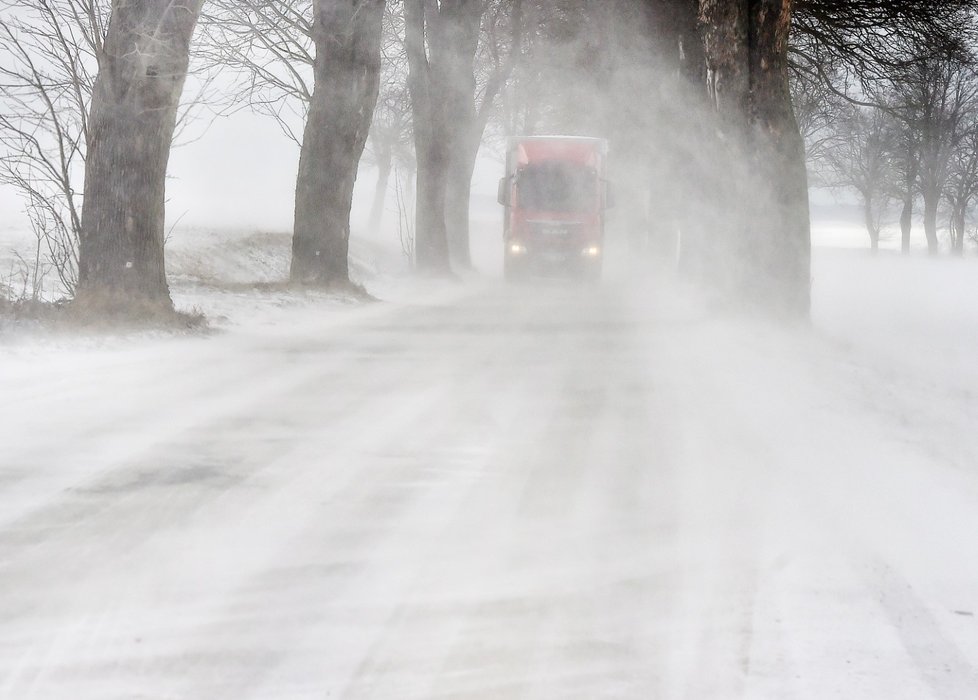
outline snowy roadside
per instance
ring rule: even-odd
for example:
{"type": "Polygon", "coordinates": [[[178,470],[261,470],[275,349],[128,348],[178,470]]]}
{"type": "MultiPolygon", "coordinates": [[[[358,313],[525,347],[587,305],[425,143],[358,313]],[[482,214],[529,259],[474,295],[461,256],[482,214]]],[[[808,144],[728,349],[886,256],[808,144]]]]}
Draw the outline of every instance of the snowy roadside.
{"type": "MultiPolygon", "coordinates": [[[[220,230],[183,227],[172,232],[167,243],[167,270],[171,295],[178,311],[203,314],[210,330],[226,331],[238,327],[274,326],[289,323],[290,313],[308,310],[341,315],[371,303],[348,291],[296,290],[287,286],[291,239],[286,232],[220,230]]],[[[356,237],[351,240],[351,279],[378,301],[419,299],[458,293],[457,284],[411,279],[402,252],[386,241],[356,237]]],[[[127,345],[172,336],[172,331],[149,330],[127,333],[86,332],[70,333],[51,332],[27,321],[4,334],[0,325],[0,345],[95,347],[118,344],[127,345]]],[[[33,259],[35,241],[28,230],[0,228],[0,278],[14,297],[25,294],[31,283],[27,266],[33,259]]],[[[50,301],[62,295],[55,272],[48,270],[43,279],[43,297],[50,301]]]]}
{"type": "Polygon", "coordinates": [[[831,341],[850,368],[855,390],[862,383],[878,388],[864,391],[863,400],[890,417],[894,429],[908,443],[924,443],[930,451],[973,474],[978,468],[978,447],[973,425],[978,409],[978,263],[973,259],[933,259],[922,256],[907,258],[892,253],[873,256],[864,251],[831,249],[817,251],[814,268],[815,286],[812,323],[819,333],[831,341]]]}

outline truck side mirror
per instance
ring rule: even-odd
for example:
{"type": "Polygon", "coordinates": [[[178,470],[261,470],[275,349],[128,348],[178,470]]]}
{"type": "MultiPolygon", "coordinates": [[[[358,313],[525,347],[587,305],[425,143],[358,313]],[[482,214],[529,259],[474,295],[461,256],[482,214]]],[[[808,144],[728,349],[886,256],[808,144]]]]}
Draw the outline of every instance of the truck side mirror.
{"type": "Polygon", "coordinates": [[[603,209],[610,209],[615,207],[615,193],[612,184],[608,181],[604,181],[604,194],[603,209]]]}
{"type": "Polygon", "coordinates": [[[497,197],[498,204],[509,207],[511,203],[511,185],[510,187],[511,178],[505,177],[500,179],[498,186],[497,197]]]}

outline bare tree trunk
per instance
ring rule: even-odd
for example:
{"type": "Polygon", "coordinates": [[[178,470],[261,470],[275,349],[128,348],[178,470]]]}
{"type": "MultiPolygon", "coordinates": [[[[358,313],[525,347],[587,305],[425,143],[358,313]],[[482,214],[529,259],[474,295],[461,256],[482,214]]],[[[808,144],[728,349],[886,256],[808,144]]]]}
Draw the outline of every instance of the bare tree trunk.
{"type": "MultiPolygon", "coordinates": [[[[484,0],[405,0],[406,46],[409,64],[409,86],[414,114],[413,120],[418,168],[418,194],[416,236],[417,267],[423,271],[439,273],[450,271],[450,258],[463,267],[470,266],[469,241],[469,193],[475,157],[470,140],[476,131],[474,59],[477,48],[484,0]]],[[[481,133],[479,129],[475,147],[476,154],[481,133]]]]}
{"type": "Polygon", "coordinates": [[[912,221],[914,204],[912,192],[908,192],[904,198],[903,206],[900,219],[901,233],[901,250],[903,254],[910,254],[911,246],[912,221]]]}
{"type": "Polygon", "coordinates": [[[878,252],[879,248],[880,231],[876,221],[874,210],[874,199],[872,194],[863,193],[864,222],[870,239],[872,253],[878,252]]]}
{"type": "Polygon", "coordinates": [[[451,256],[453,263],[463,269],[471,268],[470,227],[470,205],[471,187],[478,150],[478,141],[474,149],[468,146],[455,153],[451,163],[449,179],[447,184],[445,217],[448,231],[451,256]]]}
{"type": "Polygon", "coordinates": [[[750,27],[751,120],[754,129],[755,159],[762,185],[770,198],[758,215],[755,225],[761,235],[752,273],[763,282],[760,291],[768,305],[795,316],[807,316],[810,310],[811,272],[811,232],[807,174],[804,143],[794,114],[788,80],[788,46],[793,0],[750,0],[750,27]]]}
{"type": "Polygon", "coordinates": [[[939,251],[939,243],[937,231],[937,221],[940,198],[940,192],[932,189],[926,189],[923,194],[924,206],[924,226],[929,255],[937,255],[939,251]]]}
{"type": "Polygon", "coordinates": [[[952,254],[958,257],[964,257],[964,245],[966,222],[967,203],[955,203],[952,212],[952,225],[951,227],[953,236],[952,243],[952,254]]]}
{"type": "Polygon", "coordinates": [[[100,68],[92,97],[79,255],[79,277],[75,303],[105,313],[146,310],[173,310],[166,281],[164,255],[165,179],[179,103],[188,68],[190,43],[203,0],[132,0],[114,3],[100,59],[100,68]]]}
{"type": "Polygon", "coordinates": [[[439,96],[435,87],[437,67],[435,59],[429,60],[425,43],[426,25],[436,22],[431,34],[437,34],[438,9],[422,0],[404,0],[405,16],[405,40],[409,66],[408,83],[413,113],[413,127],[417,164],[417,192],[415,236],[415,248],[416,266],[420,271],[431,274],[446,274],[450,272],[449,250],[445,217],[446,191],[450,152],[446,138],[447,128],[444,105],[437,100],[439,96]]]}
{"type": "Polygon", "coordinates": [[[918,160],[918,149],[911,143],[906,148],[904,155],[906,159],[906,168],[904,181],[903,204],[900,221],[901,229],[901,254],[909,254],[911,250],[912,223],[914,207],[914,192],[917,181],[919,165],[918,160]]]}
{"type": "Polygon", "coordinates": [[[376,235],[380,231],[393,163],[393,153],[388,144],[383,144],[380,148],[377,160],[378,174],[371,207],[368,228],[370,233],[376,235]]]}
{"type": "MultiPolygon", "coordinates": [[[[717,172],[703,166],[704,162],[697,152],[701,145],[715,138],[716,131],[703,88],[707,81],[707,65],[704,41],[699,21],[699,0],[669,0],[665,25],[673,29],[668,39],[676,62],[680,114],[674,115],[674,127],[685,135],[673,143],[674,174],[678,200],[672,205],[677,212],[680,233],[679,252],[679,266],[685,273],[700,277],[709,276],[709,269],[715,269],[718,251],[714,250],[711,235],[719,226],[722,203],[719,197],[702,197],[700,190],[705,185],[709,191],[718,192],[721,186],[715,182],[717,172]]],[[[721,150],[718,143],[714,151],[721,150]]]]}
{"type": "Polygon", "coordinates": [[[452,136],[452,160],[446,196],[446,223],[452,262],[463,268],[471,268],[470,223],[470,203],[472,179],[483,135],[489,120],[494,102],[512,73],[522,46],[523,20],[523,0],[513,0],[509,9],[511,25],[509,59],[497,68],[486,83],[478,106],[474,65],[479,43],[479,31],[486,5],[485,0],[468,0],[459,4],[453,24],[454,28],[447,46],[452,72],[447,89],[455,96],[448,101],[448,124],[454,128],[452,136]]]}
{"type": "MultiPolygon", "coordinates": [[[[747,0],[699,0],[701,32],[705,68],[706,90],[714,117],[705,124],[704,132],[722,133],[723,137],[711,139],[715,156],[700,180],[694,183],[694,198],[707,202],[707,207],[725,217],[714,220],[694,214],[695,247],[691,252],[698,264],[693,268],[703,280],[718,288],[722,294],[734,294],[740,284],[739,280],[749,276],[743,269],[750,254],[747,232],[750,215],[741,204],[750,193],[743,193],[744,182],[738,173],[747,170],[749,121],[748,17],[747,0]]],[[[683,248],[688,250],[687,237],[684,233],[683,248]]]]}
{"type": "MultiPolygon", "coordinates": [[[[700,0],[701,16],[707,27],[704,37],[708,69],[708,86],[729,140],[745,144],[747,153],[733,151],[741,165],[749,163],[749,191],[739,188],[729,191],[747,198],[748,219],[733,227],[735,239],[732,249],[739,267],[737,283],[742,293],[771,309],[792,316],[806,316],[810,308],[810,226],[807,180],[803,142],[793,110],[788,83],[787,41],[791,24],[792,0],[700,0]]],[[[731,212],[737,211],[736,199],[728,199],[731,212]]]]}
{"type": "Polygon", "coordinates": [[[469,208],[472,177],[483,129],[477,126],[478,118],[476,110],[476,84],[474,62],[479,40],[479,33],[485,0],[458,0],[455,4],[442,3],[441,31],[435,55],[441,54],[437,74],[442,79],[435,83],[439,92],[443,92],[448,131],[445,136],[449,143],[451,161],[447,183],[445,216],[451,259],[458,267],[471,268],[469,232],[469,208]]]}
{"type": "Polygon", "coordinates": [[[345,285],[350,283],[348,261],[351,205],[358,165],[364,149],[379,89],[381,31],[385,0],[315,0],[313,34],[316,50],[314,69],[314,88],[302,142],[296,190],[295,217],[290,278],[294,283],[318,285],[345,285]]]}

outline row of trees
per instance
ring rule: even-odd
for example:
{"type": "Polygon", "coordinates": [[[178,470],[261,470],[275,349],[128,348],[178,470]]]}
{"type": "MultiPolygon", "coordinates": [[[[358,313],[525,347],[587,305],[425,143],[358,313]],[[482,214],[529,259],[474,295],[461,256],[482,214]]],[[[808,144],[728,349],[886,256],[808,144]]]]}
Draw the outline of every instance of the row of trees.
{"type": "MultiPolygon", "coordinates": [[[[23,190],[33,219],[77,304],[102,310],[171,307],[164,271],[164,189],[167,158],[183,114],[239,108],[243,103],[274,117],[299,145],[291,278],[296,284],[349,285],[348,252],[351,200],[358,164],[370,142],[382,186],[407,134],[417,179],[416,261],[419,269],[439,275],[468,262],[468,201],[476,154],[491,123],[501,132],[565,129],[610,135],[621,175],[642,198],[683,232],[683,267],[787,314],[806,314],[809,302],[809,227],[805,146],[793,108],[788,80],[816,108],[830,96],[853,101],[874,93],[868,88],[931,64],[925,60],[960,43],[971,16],[970,0],[615,0],[599,3],[571,0],[4,0],[0,23],[1,177],[23,190]],[[189,72],[195,97],[183,95],[189,72]]],[[[812,134],[829,128],[812,115],[812,134]]]]}
{"type": "MultiPolygon", "coordinates": [[[[830,95],[824,103],[821,118],[813,120],[808,138],[812,165],[817,179],[824,184],[846,188],[857,193],[862,202],[865,224],[873,251],[879,247],[883,219],[899,204],[902,250],[908,253],[915,210],[920,208],[928,249],[933,255],[939,251],[939,219],[945,220],[951,252],[961,256],[964,252],[969,217],[978,198],[978,66],[972,45],[935,47],[892,74],[862,85],[858,97],[847,101],[830,95]]],[[[836,92],[846,95],[841,84],[836,92]]]]}
{"type": "Polygon", "coordinates": [[[192,60],[199,95],[182,103],[189,116],[200,106],[221,112],[245,105],[275,118],[301,149],[297,176],[291,279],[299,284],[349,285],[348,252],[350,207],[357,168],[370,134],[385,190],[393,156],[404,152],[404,138],[413,138],[410,160],[417,164],[418,268],[431,272],[446,273],[452,261],[468,266],[468,195],[477,152],[496,98],[508,79],[518,50],[521,0],[386,3],[382,0],[212,0],[207,3],[111,3],[107,0],[4,0],[8,6],[0,22],[0,53],[12,59],[0,87],[4,108],[0,177],[24,192],[32,219],[66,287],[81,302],[94,306],[98,300],[169,306],[163,263],[162,183],[177,121],[166,110],[176,106],[192,60]],[[121,78],[172,88],[173,105],[158,95],[150,108],[136,98],[129,109],[121,95],[148,89],[114,84],[121,78]],[[114,46],[109,39],[129,45],[123,55],[146,64],[115,71],[107,59],[114,46]],[[134,147],[99,149],[106,114],[116,119],[114,134],[134,147]],[[106,227],[114,230],[119,241],[111,245],[89,246],[106,227]],[[119,201],[100,206],[100,188],[119,194],[119,201]],[[169,24],[178,24],[186,33],[170,42],[169,24]],[[106,280],[98,294],[88,292],[100,278],[106,280]]]}

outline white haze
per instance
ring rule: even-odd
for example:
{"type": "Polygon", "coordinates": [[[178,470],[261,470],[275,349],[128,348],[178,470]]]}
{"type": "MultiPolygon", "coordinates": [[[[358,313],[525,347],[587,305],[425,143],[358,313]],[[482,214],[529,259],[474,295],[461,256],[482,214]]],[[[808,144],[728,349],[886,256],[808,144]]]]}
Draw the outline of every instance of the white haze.
{"type": "MultiPolygon", "coordinates": [[[[620,208],[612,212],[607,277],[594,287],[553,280],[510,286],[501,281],[501,213],[494,203],[498,163],[488,153],[480,164],[473,193],[474,272],[448,281],[408,275],[390,202],[380,236],[362,231],[375,178],[368,167],[360,174],[354,214],[352,272],[381,302],[285,289],[297,148],[265,120],[237,114],[173,154],[169,188],[169,277],[176,305],[206,313],[215,331],[205,334],[49,330],[24,324],[0,328],[0,699],[197,698],[211,700],[318,698],[769,698],[938,699],[978,697],[978,552],[969,539],[978,528],[978,310],[976,263],[869,254],[856,248],[863,235],[844,206],[816,207],[813,323],[785,326],[730,309],[677,275],[672,262],[633,252],[620,208]]],[[[0,228],[0,270],[15,269],[11,249],[29,255],[31,240],[22,218],[0,228]]]]}

